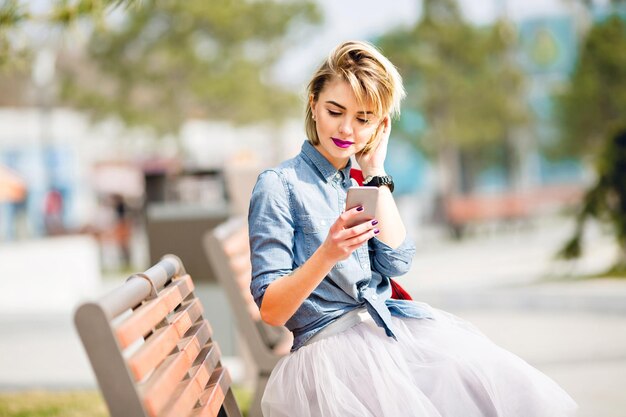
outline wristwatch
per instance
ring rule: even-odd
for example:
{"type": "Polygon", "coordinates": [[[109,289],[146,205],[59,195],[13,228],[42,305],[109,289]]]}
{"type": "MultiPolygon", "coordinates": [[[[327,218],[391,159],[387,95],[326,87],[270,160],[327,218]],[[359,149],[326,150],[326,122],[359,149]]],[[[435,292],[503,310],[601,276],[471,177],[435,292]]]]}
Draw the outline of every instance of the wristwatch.
{"type": "Polygon", "coordinates": [[[363,186],[371,186],[380,187],[384,185],[388,186],[388,187],[392,193],[394,190],[394,184],[392,176],[388,175],[382,176],[367,176],[363,182],[363,186]]]}

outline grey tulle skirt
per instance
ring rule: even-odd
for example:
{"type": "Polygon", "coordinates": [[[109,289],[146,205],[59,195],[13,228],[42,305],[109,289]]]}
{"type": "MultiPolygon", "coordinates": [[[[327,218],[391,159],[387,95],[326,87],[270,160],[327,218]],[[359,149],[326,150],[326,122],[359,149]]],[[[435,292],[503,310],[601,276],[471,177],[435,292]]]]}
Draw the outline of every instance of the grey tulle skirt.
{"type": "Polygon", "coordinates": [[[551,379],[515,355],[497,346],[467,322],[441,310],[433,309],[434,319],[407,319],[393,318],[398,340],[390,338],[370,320],[363,321],[347,329],[311,343],[282,359],[273,370],[262,401],[264,417],[562,417],[575,415],[576,404],[568,394],[551,379]]]}

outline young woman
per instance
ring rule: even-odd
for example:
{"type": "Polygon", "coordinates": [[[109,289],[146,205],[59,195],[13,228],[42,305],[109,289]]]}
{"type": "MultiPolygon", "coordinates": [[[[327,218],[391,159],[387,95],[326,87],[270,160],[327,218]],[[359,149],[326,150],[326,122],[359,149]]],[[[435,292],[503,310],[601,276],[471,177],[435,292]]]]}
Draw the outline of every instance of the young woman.
{"type": "Polygon", "coordinates": [[[392,299],[390,278],[407,273],[415,250],[410,242],[392,196],[393,184],[383,169],[391,127],[390,117],[398,114],[404,92],[398,71],[376,48],[364,42],[345,42],[334,49],[309,82],[305,124],[308,138],[298,156],[260,174],[251,199],[249,225],[253,272],[251,290],[266,323],[286,326],[294,333],[293,351],[276,365],[266,388],[262,404],[265,417],[557,417],[572,415],[577,405],[556,383],[511,353],[496,346],[467,322],[420,302],[392,299]],[[380,185],[376,219],[347,228],[362,207],[345,210],[346,192],[353,182],[350,177],[351,156],[357,160],[367,185],[380,185]]]}

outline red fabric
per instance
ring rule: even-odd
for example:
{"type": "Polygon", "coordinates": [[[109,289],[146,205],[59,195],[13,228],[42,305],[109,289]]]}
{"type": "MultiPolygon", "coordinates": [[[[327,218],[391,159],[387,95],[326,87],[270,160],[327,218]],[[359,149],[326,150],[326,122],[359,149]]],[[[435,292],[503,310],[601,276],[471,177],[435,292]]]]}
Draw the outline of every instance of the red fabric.
{"type": "Polygon", "coordinates": [[[400,286],[397,282],[392,279],[390,279],[390,283],[392,288],[392,292],[391,299],[406,300],[412,300],[412,298],[409,293],[400,286]]]}
{"type": "MultiPolygon", "coordinates": [[[[397,282],[390,278],[391,289],[392,287],[392,292],[391,299],[408,300],[413,300],[409,293],[400,286],[397,282]]],[[[350,177],[353,178],[361,187],[363,184],[364,178],[361,170],[351,169],[350,172],[350,177]]]]}
{"type": "Polygon", "coordinates": [[[363,184],[364,179],[362,171],[357,169],[351,169],[350,172],[350,177],[356,180],[359,186],[362,186],[363,184]]]}

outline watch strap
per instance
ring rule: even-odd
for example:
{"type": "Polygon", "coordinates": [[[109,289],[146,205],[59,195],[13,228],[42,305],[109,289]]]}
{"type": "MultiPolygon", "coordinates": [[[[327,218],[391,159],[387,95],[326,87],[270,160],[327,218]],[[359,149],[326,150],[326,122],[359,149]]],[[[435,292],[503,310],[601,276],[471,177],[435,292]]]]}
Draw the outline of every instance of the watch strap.
{"type": "Polygon", "coordinates": [[[384,185],[388,186],[392,193],[394,189],[394,184],[392,176],[388,175],[382,176],[374,176],[368,177],[364,180],[363,185],[366,186],[371,186],[380,187],[384,185]]]}

